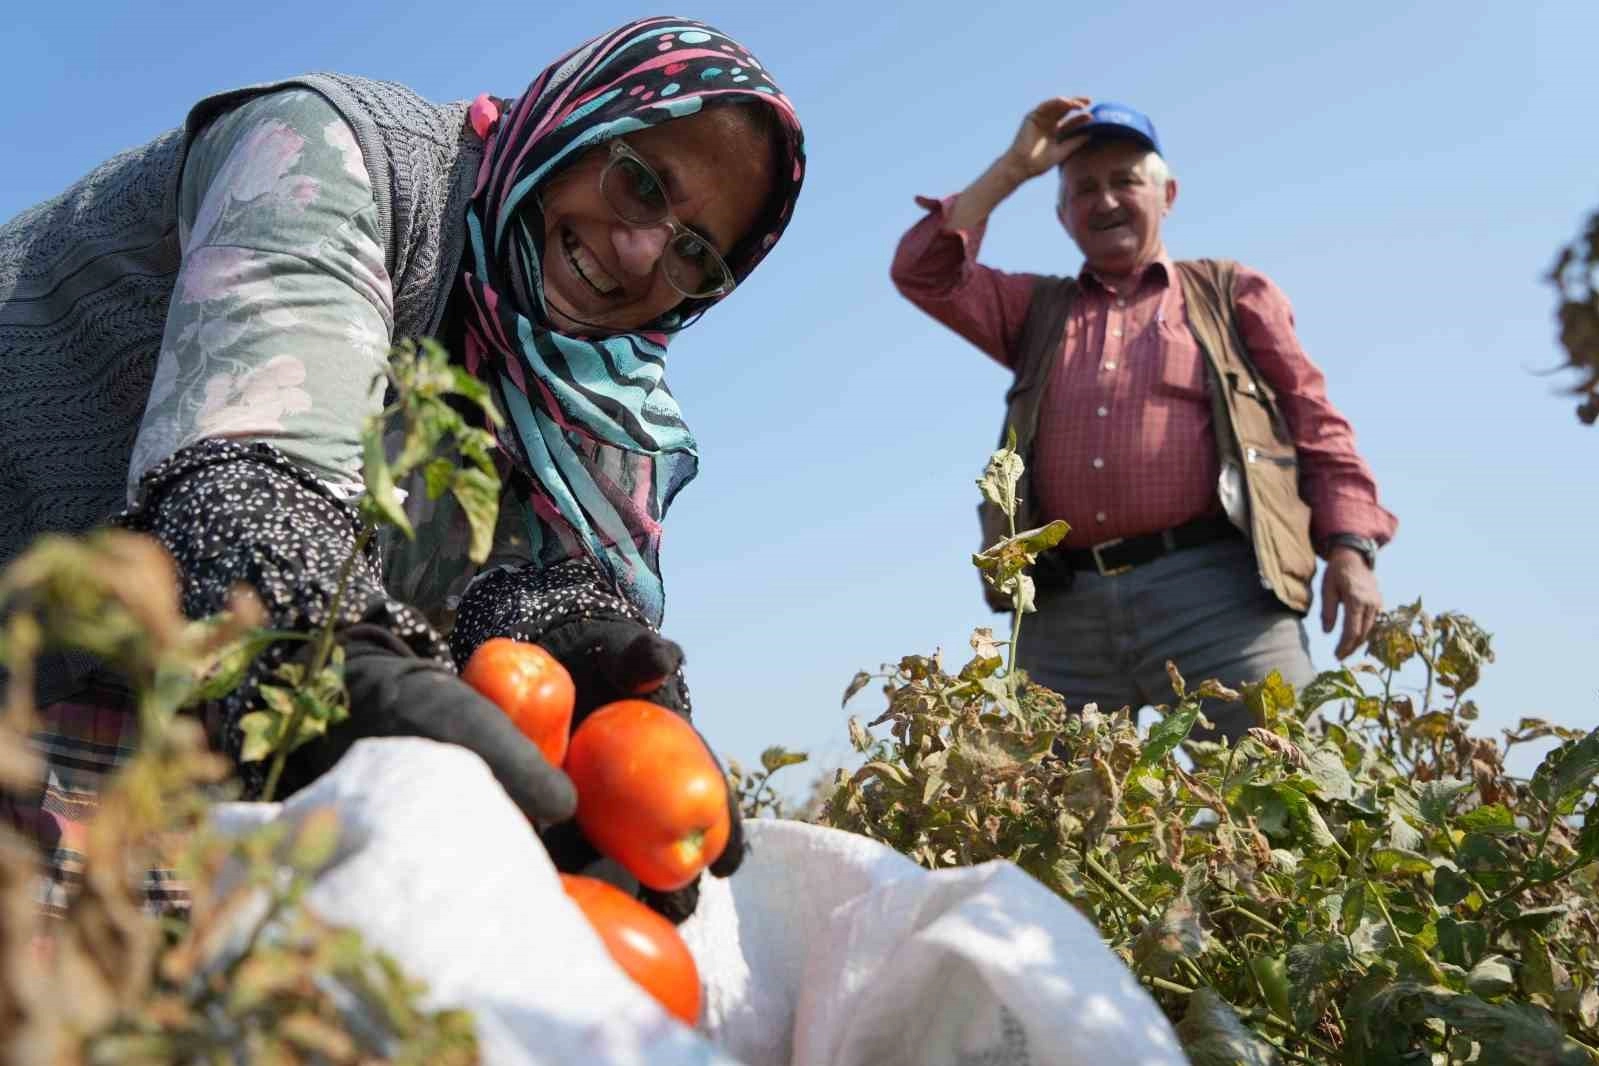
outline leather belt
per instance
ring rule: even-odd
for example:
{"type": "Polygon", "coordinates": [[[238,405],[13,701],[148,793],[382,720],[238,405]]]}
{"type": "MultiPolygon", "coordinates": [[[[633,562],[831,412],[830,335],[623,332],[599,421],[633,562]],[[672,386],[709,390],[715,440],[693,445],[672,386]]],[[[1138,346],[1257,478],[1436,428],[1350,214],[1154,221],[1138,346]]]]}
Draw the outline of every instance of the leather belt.
{"type": "Polygon", "coordinates": [[[1241,537],[1240,531],[1224,516],[1213,516],[1194,520],[1161,532],[1106,541],[1084,549],[1055,548],[1039,558],[1041,562],[1073,571],[1094,571],[1103,576],[1113,576],[1124,573],[1170,553],[1227,539],[1241,537]]]}

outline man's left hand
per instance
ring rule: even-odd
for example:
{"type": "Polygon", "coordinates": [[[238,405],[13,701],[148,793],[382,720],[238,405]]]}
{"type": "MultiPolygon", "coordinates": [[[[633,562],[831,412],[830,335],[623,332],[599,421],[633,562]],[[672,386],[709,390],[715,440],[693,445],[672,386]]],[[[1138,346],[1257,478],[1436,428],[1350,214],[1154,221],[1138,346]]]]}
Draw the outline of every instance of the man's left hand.
{"type": "Polygon", "coordinates": [[[1325,634],[1333,631],[1340,605],[1344,615],[1343,627],[1335,652],[1339,660],[1344,659],[1364,643],[1375,622],[1382,605],[1380,590],[1373,571],[1359,552],[1350,547],[1335,547],[1329,554],[1321,589],[1321,620],[1325,634]]]}

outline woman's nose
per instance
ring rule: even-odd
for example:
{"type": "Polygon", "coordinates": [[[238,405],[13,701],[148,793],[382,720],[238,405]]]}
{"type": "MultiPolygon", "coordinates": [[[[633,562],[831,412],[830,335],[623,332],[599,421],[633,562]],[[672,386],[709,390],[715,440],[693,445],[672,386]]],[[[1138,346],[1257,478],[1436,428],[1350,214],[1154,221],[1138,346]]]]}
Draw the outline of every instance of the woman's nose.
{"type": "Polygon", "coordinates": [[[612,226],[612,241],[621,267],[628,273],[637,277],[646,276],[653,272],[670,238],[670,230],[665,224],[647,227],[635,227],[624,225],[612,226]]]}

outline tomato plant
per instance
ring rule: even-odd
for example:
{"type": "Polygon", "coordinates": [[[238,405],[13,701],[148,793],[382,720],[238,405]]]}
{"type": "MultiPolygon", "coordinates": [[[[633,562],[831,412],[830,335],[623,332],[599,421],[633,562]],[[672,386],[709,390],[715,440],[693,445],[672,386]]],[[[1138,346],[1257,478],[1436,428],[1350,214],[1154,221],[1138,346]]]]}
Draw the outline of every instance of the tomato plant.
{"type": "Polygon", "coordinates": [[[462,678],[503,710],[525,736],[536,744],[551,763],[559,767],[566,757],[575,698],[574,684],[565,667],[539,645],[507,638],[494,638],[483,643],[473,654],[462,673],[462,678]]]}
{"type": "Polygon", "coordinates": [[[574,733],[565,766],[578,794],[577,820],[586,837],[602,852],[619,862],[644,885],[663,892],[683,887],[724,851],[730,830],[726,779],[700,737],[687,722],[660,706],[643,700],[621,700],[595,710],[574,733]]]}
{"type": "Polygon", "coordinates": [[[671,922],[617,887],[596,878],[564,874],[560,876],[566,893],[580,908],[616,963],[666,1010],[690,1026],[697,1024],[701,1002],[701,985],[694,958],[671,922]]]}

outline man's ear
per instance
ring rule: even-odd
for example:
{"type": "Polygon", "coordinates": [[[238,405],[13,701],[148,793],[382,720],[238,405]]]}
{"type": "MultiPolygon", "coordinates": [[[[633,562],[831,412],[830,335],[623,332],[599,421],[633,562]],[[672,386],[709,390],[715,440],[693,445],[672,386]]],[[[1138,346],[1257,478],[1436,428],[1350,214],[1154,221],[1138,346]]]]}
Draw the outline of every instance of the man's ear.
{"type": "Polygon", "coordinates": [[[1177,198],[1178,192],[1178,182],[1176,178],[1169,178],[1166,184],[1165,193],[1165,207],[1167,212],[1170,212],[1177,198]]]}

